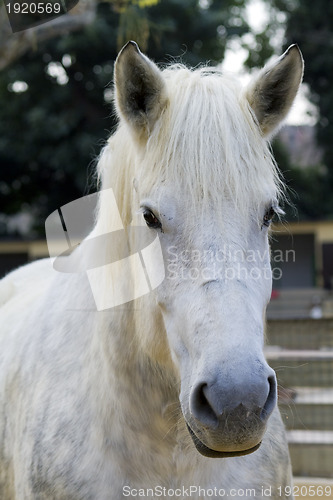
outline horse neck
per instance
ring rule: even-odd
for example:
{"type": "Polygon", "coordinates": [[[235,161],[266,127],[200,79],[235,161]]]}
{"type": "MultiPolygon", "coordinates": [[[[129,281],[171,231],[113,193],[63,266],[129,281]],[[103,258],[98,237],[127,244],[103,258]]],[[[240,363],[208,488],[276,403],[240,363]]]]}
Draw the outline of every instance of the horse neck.
{"type": "MultiPolygon", "coordinates": [[[[99,400],[96,404],[101,405],[106,419],[109,419],[109,408],[116,407],[119,417],[123,416],[128,420],[130,414],[135,415],[135,424],[139,429],[141,425],[147,428],[147,422],[153,422],[155,417],[166,422],[168,427],[175,425],[175,421],[178,417],[179,402],[178,397],[179,390],[177,384],[172,363],[168,356],[162,353],[153,340],[157,334],[162,335],[160,319],[159,314],[150,312],[145,308],[138,307],[137,300],[128,307],[99,313],[98,327],[95,331],[91,354],[91,369],[96,379],[95,387],[99,388],[96,395],[99,400]],[[140,417],[136,412],[135,408],[141,408],[140,417]],[[170,410],[174,418],[170,418],[170,410]]],[[[166,427],[162,432],[167,432],[166,427]]]]}

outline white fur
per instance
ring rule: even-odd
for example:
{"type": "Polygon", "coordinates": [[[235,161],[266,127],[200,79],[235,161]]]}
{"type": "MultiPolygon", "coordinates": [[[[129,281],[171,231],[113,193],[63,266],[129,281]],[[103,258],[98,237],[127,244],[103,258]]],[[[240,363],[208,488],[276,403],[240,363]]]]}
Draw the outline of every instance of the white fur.
{"type": "MultiPolygon", "coordinates": [[[[159,82],[163,81],[163,102],[157,98],[153,122],[146,137],[137,134],[138,119],[131,120],[126,114],[129,106],[118,106],[122,123],[101,154],[98,169],[103,188],[113,188],[124,225],[143,225],[140,205],[149,206],[162,221],[163,231],[158,233],[168,275],[161,286],[146,296],[110,310],[97,312],[86,275],[57,274],[48,260],[32,264],[7,276],[1,284],[0,292],[2,299],[0,344],[0,500],[116,500],[123,498],[124,488],[188,488],[193,487],[241,490],[234,498],[242,498],[246,489],[255,488],[257,498],[267,498],[267,488],[271,488],[271,498],[281,498],[277,488],[291,484],[291,471],[283,426],[277,408],[271,414],[260,448],[252,454],[233,458],[206,458],[196,450],[185,424],[194,420],[189,399],[197,380],[223,375],[227,392],[235,388],[244,394],[251,392],[252,378],[258,364],[267,370],[262,351],[264,338],[264,314],[271,290],[271,273],[263,274],[269,263],[267,228],[261,226],[268,207],[277,203],[281,193],[281,183],[268,148],[243,92],[236,83],[207,68],[191,71],[179,66],[159,71],[159,82]],[[241,262],[245,272],[239,279],[206,278],[214,274],[236,269],[241,262]],[[226,259],[195,260],[194,256],[215,255],[221,250],[226,259]],[[260,279],[254,279],[250,271],[256,268],[261,272],[260,279]],[[251,252],[257,259],[245,259],[251,252]],[[191,263],[181,257],[191,255],[191,263]],[[195,266],[198,276],[190,275],[195,266]]],[[[93,235],[106,233],[112,229],[112,215],[105,196],[101,201],[93,235]]],[[[106,295],[113,284],[111,275],[104,275],[99,284],[106,295]]],[[[117,64],[127,65],[126,50],[133,64],[133,46],[124,50],[117,64]]],[[[122,99],[125,82],[120,78],[117,82],[118,99],[122,99]]],[[[248,447],[258,438],[249,424],[248,447]]],[[[207,431],[207,443],[214,445],[216,436],[207,431]]],[[[193,494],[191,498],[217,498],[209,494],[193,494]]],[[[136,52],[141,67],[146,64],[136,52]]]]}

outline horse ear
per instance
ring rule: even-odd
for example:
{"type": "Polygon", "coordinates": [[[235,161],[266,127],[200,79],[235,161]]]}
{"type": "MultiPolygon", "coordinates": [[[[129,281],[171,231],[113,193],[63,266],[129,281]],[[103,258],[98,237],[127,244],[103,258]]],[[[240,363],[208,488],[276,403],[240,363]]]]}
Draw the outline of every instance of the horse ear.
{"type": "Polygon", "coordinates": [[[272,65],[265,66],[256,78],[249,86],[246,92],[246,96],[250,105],[254,112],[264,136],[272,135],[289,111],[299,88],[303,75],[304,65],[302,55],[296,44],[289,47],[285,53],[272,65]]]}
{"type": "Polygon", "coordinates": [[[147,138],[166,103],[166,94],[164,81],[161,72],[155,64],[142,53],[135,42],[130,41],[123,47],[118,56],[115,65],[115,100],[118,114],[127,121],[135,132],[141,137],[147,138]]]}

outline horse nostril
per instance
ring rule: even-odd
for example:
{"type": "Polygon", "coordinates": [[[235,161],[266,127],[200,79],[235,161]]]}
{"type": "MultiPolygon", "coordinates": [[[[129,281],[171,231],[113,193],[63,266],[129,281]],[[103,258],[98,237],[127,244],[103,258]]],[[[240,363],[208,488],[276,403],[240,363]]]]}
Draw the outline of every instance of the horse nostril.
{"type": "Polygon", "coordinates": [[[277,400],[277,385],[276,378],[275,374],[273,375],[268,377],[269,389],[269,393],[264,406],[260,414],[261,421],[265,421],[269,417],[273,410],[276,404],[277,400]]]}
{"type": "Polygon", "coordinates": [[[195,418],[201,422],[201,423],[210,427],[214,427],[218,426],[219,419],[209,401],[207,395],[207,389],[208,387],[206,383],[201,383],[196,386],[193,390],[190,403],[191,411],[195,418]]]}
{"type": "Polygon", "coordinates": [[[229,418],[245,421],[251,420],[254,416],[259,417],[262,423],[265,424],[276,405],[277,397],[277,385],[275,373],[270,369],[270,375],[255,386],[252,392],[246,392],[246,386],[231,391],[223,390],[216,384],[210,384],[207,382],[201,382],[194,386],[190,398],[190,411],[193,417],[204,426],[215,429],[223,424],[229,418]],[[267,394],[266,400],[264,399],[267,394]]]}

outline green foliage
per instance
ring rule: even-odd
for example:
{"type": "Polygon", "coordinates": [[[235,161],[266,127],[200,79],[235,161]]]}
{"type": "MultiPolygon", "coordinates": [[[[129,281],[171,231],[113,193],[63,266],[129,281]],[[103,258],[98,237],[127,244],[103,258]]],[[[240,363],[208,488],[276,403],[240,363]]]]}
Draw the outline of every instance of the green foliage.
{"type": "Polygon", "coordinates": [[[265,31],[255,34],[251,43],[242,43],[243,47],[248,50],[248,56],[245,62],[246,66],[251,69],[255,68],[262,67],[267,61],[274,53],[274,49],[271,44],[271,33],[276,28],[270,25],[266,27],[265,31]]]}
{"type": "MultiPolygon", "coordinates": [[[[251,38],[249,45],[243,44],[246,48],[251,48],[246,64],[250,68],[263,66],[276,49],[279,44],[278,40],[283,40],[281,50],[286,49],[290,44],[297,43],[302,51],[305,62],[304,82],[308,84],[310,91],[310,100],[318,107],[320,118],[316,126],[318,146],[324,151],[323,162],[326,168],[316,165],[306,169],[291,165],[284,167],[288,162],[285,156],[279,159],[281,152],[277,151],[278,163],[283,171],[288,184],[298,195],[291,191],[291,197],[300,219],[325,219],[333,217],[333,105],[333,52],[332,48],[333,32],[333,2],[329,0],[319,0],[315,3],[310,0],[273,0],[264,2],[270,14],[270,19],[264,30],[251,38]]],[[[289,218],[293,217],[292,211],[288,209],[287,214],[289,218]]]]}
{"type": "Polygon", "coordinates": [[[203,61],[219,62],[223,59],[227,40],[233,36],[239,36],[247,31],[248,27],[243,18],[244,0],[208,0],[204,5],[197,0],[160,0],[151,2],[151,7],[144,9],[143,2],[106,2],[98,4],[96,20],[84,30],[49,40],[39,45],[0,74],[0,160],[1,166],[0,193],[0,213],[14,214],[23,210],[35,214],[35,230],[42,235],[45,218],[58,207],[88,192],[87,173],[94,158],[115,125],[110,100],[110,82],[112,78],[113,66],[118,50],[117,44],[132,38],[141,40],[149,55],[159,62],[174,60],[181,56],[181,61],[195,66],[203,61]],[[115,9],[116,4],[125,8],[115,9]]]}
{"type": "MultiPolygon", "coordinates": [[[[143,50],[158,62],[180,61],[193,66],[209,60],[213,65],[223,59],[227,42],[233,37],[239,39],[250,30],[244,19],[245,0],[106,0],[99,4],[95,21],[85,29],[41,43],[0,74],[0,158],[1,168],[0,189],[0,213],[15,214],[23,210],[34,214],[37,232],[43,234],[44,221],[48,214],[63,204],[88,192],[94,158],[116,124],[111,103],[111,85],[114,61],[120,47],[129,39],[136,39],[143,50]]],[[[246,62],[249,68],[262,66],[276,50],[276,34],[286,27],[285,46],[297,42],[301,48],[306,62],[304,80],[309,84],[312,101],[319,107],[318,141],[324,152],[325,169],[319,166],[303,169],[290,164],[286,156],[275,144],[276,155],[289,187],[291,200],[297,208],[299,219],[333,217],[333,88],[330,84],[333,78],[333,3],[328,0],[319,0],[315,6],[308,0],[274,0],[266,4],[271,13],[271,19],[263,31],[243,38],[243,45],[250,53],[246,62]]],[[[288,218],[294,217],[293,211],[288,208],[288,218]]],[[[0,235],[7,232],[0,226],[0,235]]],[[[95,181],[90,182],[95,190],[95,181]]]]}
{"type": "Polygon", "coordinates": [[[175,0],[171,1],[163,1],[158,5],[150,10],[149,18],[153,21],[148,48],[148,54],[157,60],[170,60],[181,55],[181,61],[194,66],[203,62],[209,61],[213,64],[221,62],[224,56],[227,40],[233,37],[239,37],[250,29],[244,20],[243,12],[245,1],[241,0],[215,0],[207,1],[207,8],[200,7],[200,2],[196,0],[175,0]]]}
{"type": "Polygon", "coordinates": [[[300,199],[297,205],[300,209],[308,214],[309,218],[325,218],[333,216],[333,128],[333,52],[332,48],[333,32],[333,2],[329,0],[318,0],[315,4],[310,0],[275,0],[271,3],[278,9],[282,10],[287,14],[286,21],[285,46],[294,43],[298,43],[304,56],[305,66],[304,80],[310,87],[310,98],[319,110],[320,117],[317,127],[317,137],[318,143],[324,152],[323,162],[327,168],[324,172],[315,166],[311,169],[294,174],[294,181],[300,194],[300,199]]]}
{"type": "Polygon", "coordinates": [[[294,165],[290,162],[289,155],[283,144],[278,139],[273,142],[273,148],[274,156],[282,172],[286,187],[286,192],[288,201],[283,208],[285,212],[285,219],[290,221],[301,220],[317,220],[326,218],[325,214],[330,214],[331,204],[330,188],[327,182],[327,171],[320,165],[307,166],[302,168],[294,165]]]}
{"type": "Polygon", "coordinates": [[[19,61],[0,74],[0,106],[2,119],[0,123],[1,199],[0,211],[11,215],[23,209],[36,215],[36,227],[41,232],[46,216],[61,205],[85,193],[87,167],[98,150],[99,141],[105,137],[114,124],[104,100],[104,89],[112,78],[112,60],[115,56],[117,17],[109,15],[109,6],[101,5],[100,12],[95,24],[89,27],[83,32],[52,40],[39,47],[37,51],[28,53],[19,61]],[[18,82],[24,82],[29,88],[23,92],[13,92],[18,82]],[[107,58],[105,52],[109,48],[107,58]]]}

